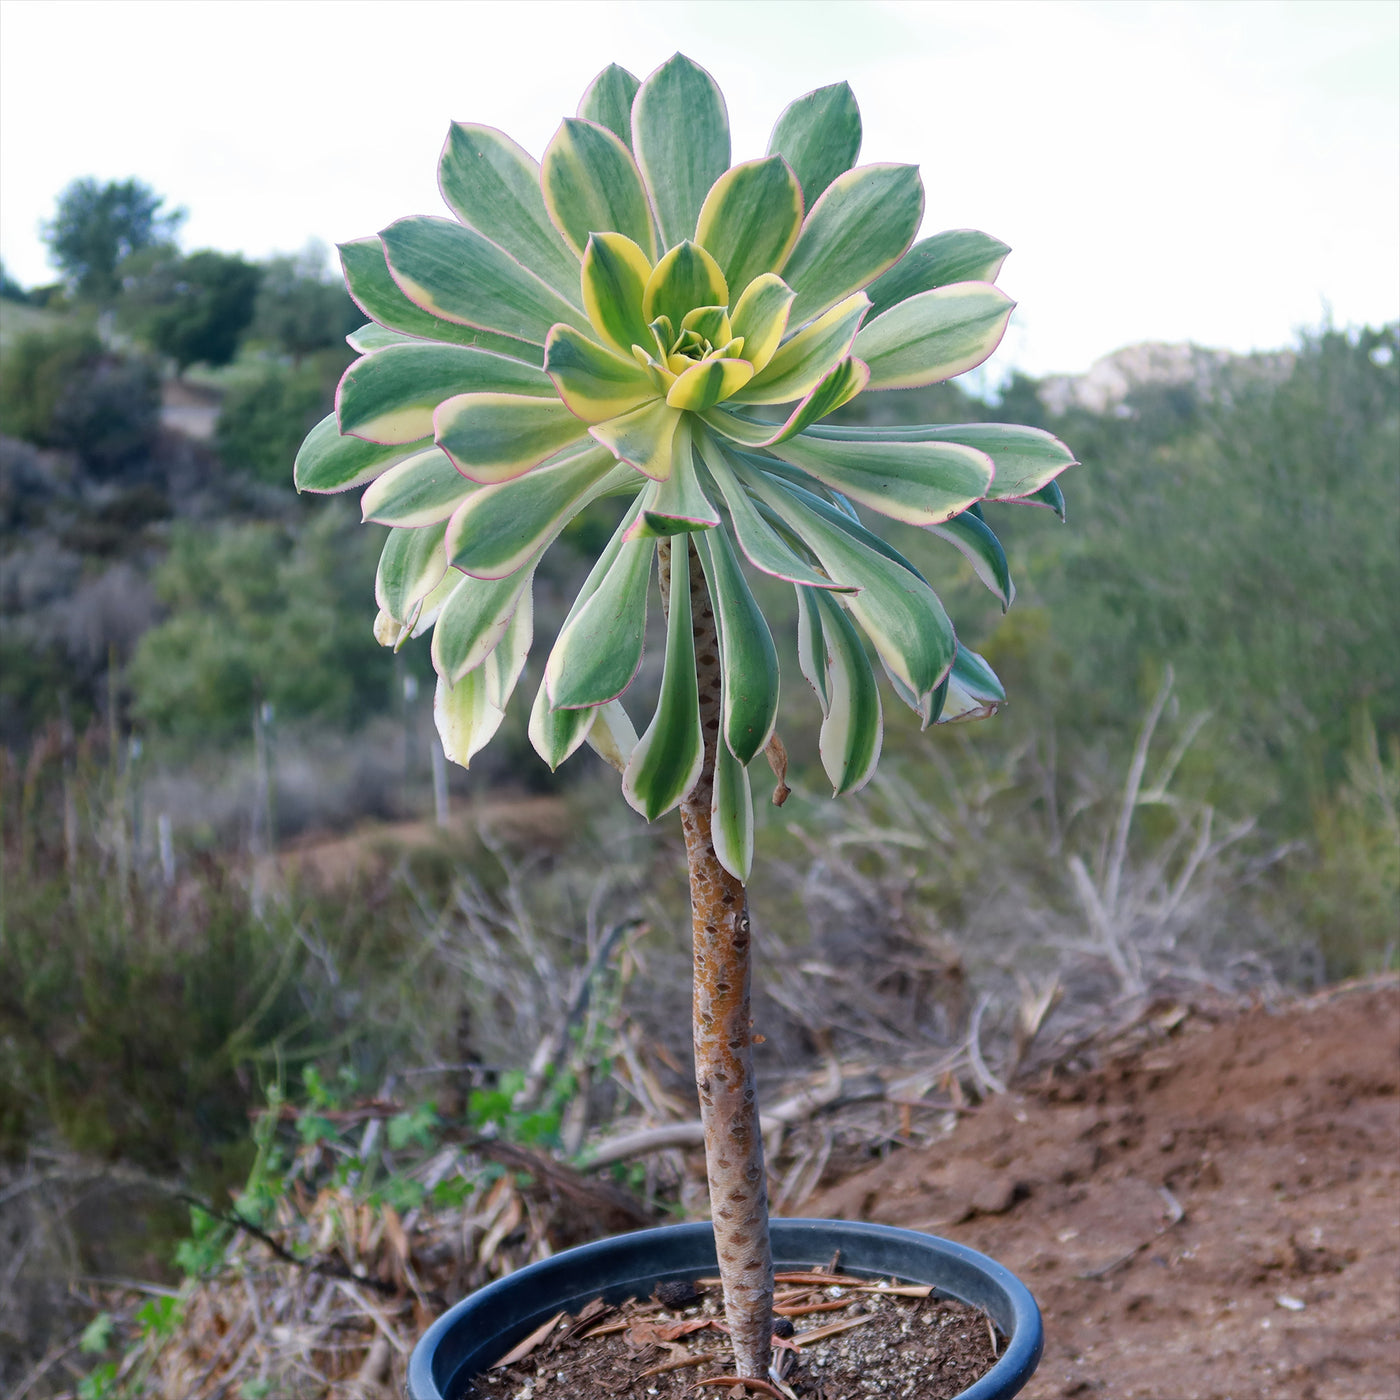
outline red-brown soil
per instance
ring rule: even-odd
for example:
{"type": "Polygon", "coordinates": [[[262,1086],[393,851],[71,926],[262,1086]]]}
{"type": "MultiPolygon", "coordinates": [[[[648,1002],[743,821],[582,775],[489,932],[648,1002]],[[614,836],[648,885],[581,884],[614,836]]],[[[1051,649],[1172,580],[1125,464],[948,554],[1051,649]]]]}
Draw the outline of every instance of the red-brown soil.
{"type": "Polygon", "coordinates": [[[989,1103],[935,1149],[898,1152],[803,1204],[803,1214],[875,1220],[930,1230],[981,1249],[1007,1264],[1031,1286],[1045,1314],[1046,1356],[1025,1400],[1096,1396],[1106,1400],[1395,1400],[1400,1394],[1400,987],[1342,988],[1276,1012],[1261,1008],[1210,1025],[1193,1016],[1172,1038],[1111,1060],[1096,1072],[1037,1084],[989,1103]]]}

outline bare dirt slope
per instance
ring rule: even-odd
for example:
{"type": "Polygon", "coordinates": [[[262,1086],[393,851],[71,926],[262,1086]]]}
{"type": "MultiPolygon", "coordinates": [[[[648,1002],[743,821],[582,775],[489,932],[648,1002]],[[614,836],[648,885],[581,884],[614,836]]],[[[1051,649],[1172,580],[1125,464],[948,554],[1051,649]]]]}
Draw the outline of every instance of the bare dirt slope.
{"type": "Polygon", "coordinates": [[[1045,1311],[1047,1353],[1026,1400],[1098,1396],[1108,1400],[1396,1400],[1400,1395],[1400,990],[1393,984],[1335,991],[1274,1013],[1262,1008],[1196,1029],[1072,1079],[1053,1080],[990,1103],[935,1149],[904,1151],[805,1202],[803,1214],[870,1219],[935,1231],[992,1254],[1028,1281],[1045,1311]]]}

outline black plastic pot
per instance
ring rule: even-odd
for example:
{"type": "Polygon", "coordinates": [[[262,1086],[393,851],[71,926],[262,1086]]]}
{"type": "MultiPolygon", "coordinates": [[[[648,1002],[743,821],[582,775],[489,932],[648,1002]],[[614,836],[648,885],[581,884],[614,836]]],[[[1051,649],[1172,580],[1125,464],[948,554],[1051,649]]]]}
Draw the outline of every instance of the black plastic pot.
{"type": "MultiPolygon", "coordinates": [[[[576,1312],[598,1295],[611,1302],[648,1297],[658,1283],[714,1273],[718,1263],[710,1224],[702,1222],[637,1232],[591,1243],[526,1267],[482,1289],[451,1309],[429,1329],[412,1353],[408,1379],[409,1400],[458,1400],[471,1377],[485,1370],[533,1330],[561,1310],[576,1312]]],[[[1007,1269],[982,1254],[952,1242],[913,1231],[868,1223],[776,1218],[770,1221],[774,1254],[778,1269],[809,1268],[839,1253],[843,1272],[934,1285],[940,1294],[986,1310],[1009,1340],[994,1368],[960,1394],[959,1400],[1010,1400],[1030,1379],[1041,1356],[1043,1334],[1040,1313],[1029,1291],[1007,1269]]]]}

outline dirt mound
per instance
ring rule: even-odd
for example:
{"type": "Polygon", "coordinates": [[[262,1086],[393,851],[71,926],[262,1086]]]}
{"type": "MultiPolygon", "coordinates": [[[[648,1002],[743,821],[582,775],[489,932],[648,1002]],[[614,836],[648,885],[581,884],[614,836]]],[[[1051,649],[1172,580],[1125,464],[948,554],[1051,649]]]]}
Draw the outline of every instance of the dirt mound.
{"type": "Polygon", "coordinates": [[[803,1214],[875,1220],[933,1231],[986,1251],[1012,1268],[1032,1287],[1046,1315],[1047,1353],[1026,1400],[1094,1396],[1125,1400],[1390,1400],[1400,1394],[1400,986],[1341,988],[1276,1012],[1261,1008],[1208,1026],[1195,1016],[1158,1045],[1134,1049],[1090,1074],[1055,1079],[990,1102],[935,1149],[902,1151],[804,1203],[803,1214]]]}

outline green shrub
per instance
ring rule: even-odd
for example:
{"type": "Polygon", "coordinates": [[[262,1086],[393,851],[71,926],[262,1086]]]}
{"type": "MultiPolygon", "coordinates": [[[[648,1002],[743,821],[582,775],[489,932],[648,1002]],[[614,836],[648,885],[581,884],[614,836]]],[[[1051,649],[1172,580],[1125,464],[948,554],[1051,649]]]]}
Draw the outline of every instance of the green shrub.
{"type": "Polygon", "coordinates": [[[91,471],[98,476],[115,475],[150,451],[159,427],[160,396],[158,376],[149,361],[105,352],[95,332],[84,326],[66,326],[51,332],[34,332],[21,336],[0,361],[0,431],[42,445],[75,449],[91,471]]]}
{"type": "Polygon", "coordinates": [[[290,483],[292,462],[306,432],[333,407],[335,380],[349,357],[333,350],[295,368],[269,363],[255,379],[231,388],[224,398],[216,430],[215,446],[224,464],[232,470],[284,487],[290,483]]]}
{"type": "Polygon", "coordinates": [[[346,293],[342,279],[328,274],[324,247],[313,243],[298,255],[274,257],[262,264],[263,274],[249,335],[250,339],[271,346],[298,361],[321,349],[344,349],[344,337],[363,323],[365,318],[346,293]]]}
{"type": "Polygon", "coordinates": [[[196,362],[218,367],[232,362],[252,317],[262,270],[237,256],[207,249],[185,256],[169,246],[144,249],[121,264],[122,292],[117,310],[120,321],[154,350],[174,360],[180,373],[196,362]]]}
{"type": "Polygon", "coordinates": [[[323,513],[298,533],[280,523],[260,522],[178,531],[155,579],[158,595],[170,611],[167,619],[141,637],[129,668],[134,715],[156,731],[202,745],[246,734],[254,704],[271,701],[281,719],[315,718],[340,726],[352,726],[386,704],[393,671],[392,656],[378,646],[363,619],[348,619],[338,601],[351,592],[372,587],[378,533],[357,528],[346,510],[323,513]]]}

